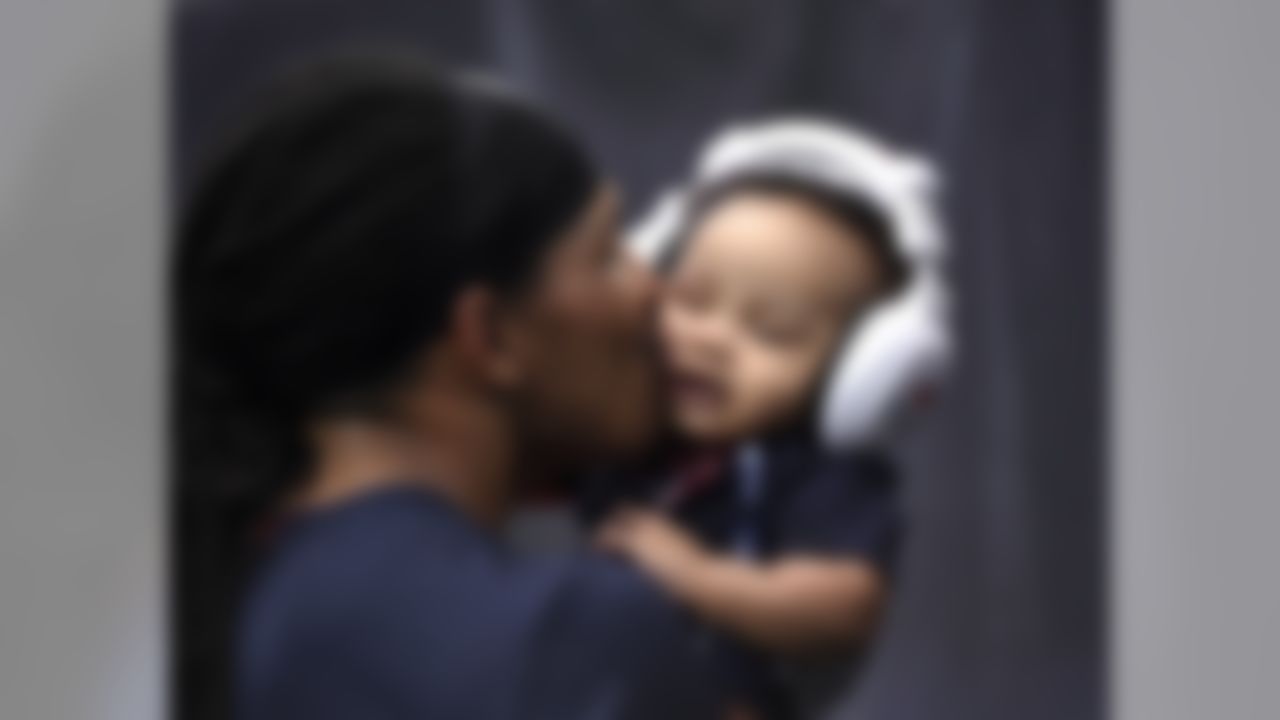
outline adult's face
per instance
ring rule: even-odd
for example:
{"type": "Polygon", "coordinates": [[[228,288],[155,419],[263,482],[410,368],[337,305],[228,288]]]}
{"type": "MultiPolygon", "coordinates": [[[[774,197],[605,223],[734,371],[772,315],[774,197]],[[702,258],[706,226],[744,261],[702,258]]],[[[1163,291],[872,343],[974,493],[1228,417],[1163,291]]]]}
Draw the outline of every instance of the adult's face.
{"type": "Polygon", "coordinates": [[[521,381],[512,393],[518,423],[535,448],[549,453],[570,453],[575,459],[592,459],[640,451],[653,439],[659,416],[657,384],[658,367],[654,327],[655,282],[651,273],[624,250],[618,237],[618,200],[611,188],[601,188],[547,253],[531,287],[523,295],[517,311],[521,381]]]}

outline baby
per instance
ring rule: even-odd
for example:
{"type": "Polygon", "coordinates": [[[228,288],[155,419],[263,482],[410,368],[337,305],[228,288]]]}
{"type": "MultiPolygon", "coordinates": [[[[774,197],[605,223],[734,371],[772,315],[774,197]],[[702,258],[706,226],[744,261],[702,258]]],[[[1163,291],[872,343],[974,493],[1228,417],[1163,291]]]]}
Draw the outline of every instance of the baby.
{"type": "Polygon", "coordinates": [[[878,447],[884,427],[871,427],[848,405],[910,402],[912,395],[936,376],[941,347],[936,327],[928,338],[895,328],[893,318],[878,317],[880,342],[900,350],[914,341],[913,357],[866,359],[872,312],[901,299],[915,269],[900,236],[906,231],[892,193],[882,193],[876,168],[856,163],[827,172],[846,152],[881,152],[862,139],[833,126],[783,122],[759,126],[713,145],[700,177],[671,226],[661,252],[668,283],[659,314],[675,440],[655,464],[627,476],[625,496],[598,529],[599,544],[636,562],[680,601],[737,642],[725,658],[732,679],[756,713],[785,717],[796,710],[769,659],[849,652],[862,646],[875,631],[885,605],[901,525],[891,464],[878,447]],[[883,337],[898,330],[897,345],[883,337]]]}

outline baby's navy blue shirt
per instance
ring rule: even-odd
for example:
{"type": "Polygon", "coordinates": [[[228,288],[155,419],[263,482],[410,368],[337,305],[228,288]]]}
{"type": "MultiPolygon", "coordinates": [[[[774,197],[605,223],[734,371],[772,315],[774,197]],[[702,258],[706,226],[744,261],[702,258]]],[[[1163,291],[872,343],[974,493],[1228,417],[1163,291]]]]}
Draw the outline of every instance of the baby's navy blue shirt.
{"type": "MultiPolygon", "coordinates": [[[[802,438],[790,437],[736,447],[717,478],[668,508],[680,523],[717,550],[762,559],[793,553],[851,558],[871,564],[887,578],[892,578],[905,528],[894,462],[881,452],[834,454],[817,451],[812,442],[802,438]]],[[[746,697],[769,718],[792,717],[799,702],[783,679],[784,663],[722,636],[714,644],[722,681],[736,697],[746,697]]],[[[672,484],[679,481],[680,467],[660,463],[637,472],[603,474],[591,481],[584,495],[584,512],[589,523],[603,517],[621,502],[647,502],[666,497],[672,484]]]]}

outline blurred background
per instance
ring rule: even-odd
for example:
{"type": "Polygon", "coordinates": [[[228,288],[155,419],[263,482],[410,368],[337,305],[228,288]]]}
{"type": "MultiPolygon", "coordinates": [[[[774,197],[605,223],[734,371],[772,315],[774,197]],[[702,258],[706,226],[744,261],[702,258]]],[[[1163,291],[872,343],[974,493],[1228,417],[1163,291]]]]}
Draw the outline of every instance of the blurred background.
{"type": "Polygon", "coordinates": [[[859,123],[899,144],[925,152],[941,165],[952,245],[960,359],[949,392],[905,454],[910,533],[890,617],[870,663],[834,717],[897,720],[1023,718],[1077,720],[1101,717],[1105,700],[1105,337],[1105,10],[1100,0],[541,0],[480,0],[446,3],[411,0],[190,0],[173,5],[170,65],[173,197],[187,185],[197,150],[259,82],[284,65],[352,46],[409,47],[456,67],[492,72],[537,100],[578,130],[624,189],[631,218],[666,184],[684,176],[701,142],[729,121],[779,113],[817,113],[859,123]]]}

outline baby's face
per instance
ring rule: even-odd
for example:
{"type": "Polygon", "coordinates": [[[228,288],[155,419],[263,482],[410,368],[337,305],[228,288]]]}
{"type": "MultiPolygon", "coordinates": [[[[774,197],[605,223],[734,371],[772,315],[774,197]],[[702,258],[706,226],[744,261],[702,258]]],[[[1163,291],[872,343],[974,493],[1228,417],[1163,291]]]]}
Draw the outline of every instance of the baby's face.
{"type": "Polygon", "coordinates": [[[670,285],[661,303],[660,319],[676,430],[697,443],[735,442],[777,427],[805,411],[828,362],[856,314],[878,294],[880,278],[873,250],[849,227],[801,197],[764,190],[742,190],[721,200],[702,217],[671,276],[670,285]]]}

